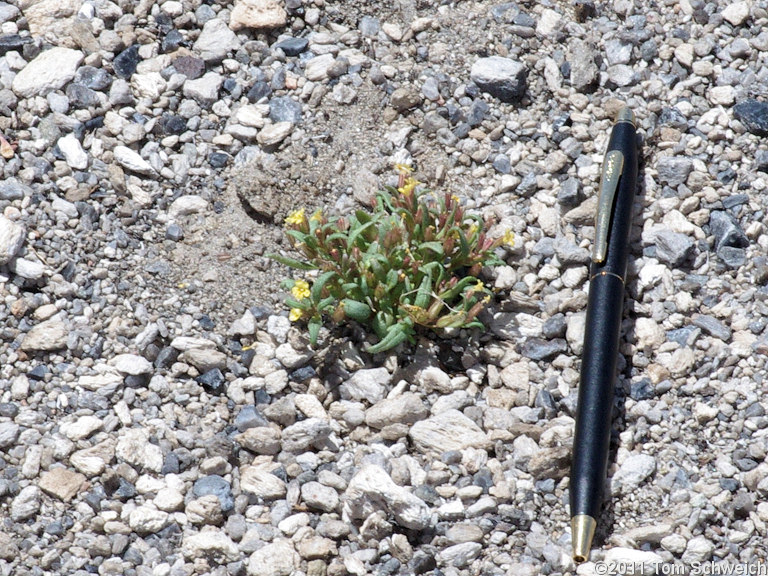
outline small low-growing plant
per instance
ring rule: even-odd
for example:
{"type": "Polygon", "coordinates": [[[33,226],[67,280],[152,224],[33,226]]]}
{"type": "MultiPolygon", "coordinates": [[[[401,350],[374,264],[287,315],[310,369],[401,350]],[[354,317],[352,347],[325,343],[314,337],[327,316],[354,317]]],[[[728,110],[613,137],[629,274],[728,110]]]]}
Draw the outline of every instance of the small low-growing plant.
{"type": "Polygon", "coordinates": [[[407,340],[412,341],[418,326],[435,329],[483,327],[476,317],[491,297],[491,292],[478,277],[482,267],[502,264],[495,250],[503,244],[512,244],[514,238],[511,231],[496,239],[486,236],[490,224],[477,215],[466,212],[456,197],[449,194],[437,195],[419,186],[409,167],[398,165],[399,179],[397,188],[389,187],[377,194],[372,211],[358,210],[350,216],[330,219],[320,209],[308,217],[303,209],[290,214],[285,222],[285,231],[300,258],[293,258],[274,254],[270,257],[294,269],[313,272],[313,276],[287,280],[283,286],[292,293],[286,300],[292,321],[307,321],[311,343],[315,345],[324,319],[329,318],[338,323],[351,319],[374,332],[380,341],[366,349],[372,353],[388,350],[407,340]]]}

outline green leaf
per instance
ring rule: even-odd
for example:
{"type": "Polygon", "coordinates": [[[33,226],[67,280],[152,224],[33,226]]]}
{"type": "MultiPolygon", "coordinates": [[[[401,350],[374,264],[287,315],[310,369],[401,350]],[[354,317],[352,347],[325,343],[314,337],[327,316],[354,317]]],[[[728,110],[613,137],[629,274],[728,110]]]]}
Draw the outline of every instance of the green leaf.
{"type": "Polygon", "coordinates": [[[436,242],[425,242],[420,245],[420,250],[429,250],[434,252],[441,257],[443,256],[443,246],[441,242],[436,242]]]}
{"type": "Polygon", "coordinates": [[[314,346],[317,344],[320,329],[322,324],[322,320],[320,316],[313,316],[308,323],[308,329],[310,340],[311,345],[314,346]]]}
{"type": "Polygon", "coordinates": [[[328,296],[330,297],[325,298],[318,303],[316,307],[319,311],[324,312],[328,311],[328,309],[332,309],[336,307],[335,306],[336,298],[332,296],[328,296]]]}
{"type": "Polygon", "coordinates": [[[347,316],[359,322],[365,322],[370,316],[372,311],[368,305],[364,303],[349,299],[343,299],[342,303],[344,307],[344,311],[347,316]]]}
{"type": "Polygon", "coordinates": [[[398,324],[392,327],[388,332],[386,336],[375,345],[366,347],[366,351],[372,354],[389,350],[395,347],[408,339],[408,336],[402,326],[398,324]]]}
{"type": "MultiPolygon", "coordinates": [[[[356,245],[356,243],[360,235],[369,228],[373,226],[375,222],[367,222],[356,229],[349,234],[348,242],[347,246],[352,246],[356,245]]],[[[363,246],[358,246],[361,248],[363,246]]]]}
{"type": "Polygon", "coordinates": [[[428,305],[431,298],[432,286],[432,280],[430,274],[424,277],[418,290],[417,295],[414,301],[414,305],[420,308],[426,308],[428,305]]]}
{"type": "Polygon", "coordinates": [[[314,302],[319,302],[322,297],[322,291],[326,284],[333,278],[338,274],[334,271],[329,271],[320,275],[314,282],[311,289],[311,297],[314,302]]]}
{"type": "Polygon", "coordinates": [[[470,285],[477,284],[478,280],[477,278],[471,276],[467,276],[462,279],[452,288],[438,295],[442,298],[447,301],[451,300],[454,298],[470,285]]]}
{"type": "Polygon", "coordinates": [[[303,310],[307,310],[312,308],[312,304],[309,300],[305,299],[300,301],[295,299],[291,297],[286,297],[285,302],[286,306],[293,308],[297,308],[303,310]]]}
{"type": "Polygon", "coordinates": [[[303,262],[295,259],[277,254],[268,254],[267,257],[291,268],[302,270],[313,270],[317,267],[307,262],[303,262]]]}

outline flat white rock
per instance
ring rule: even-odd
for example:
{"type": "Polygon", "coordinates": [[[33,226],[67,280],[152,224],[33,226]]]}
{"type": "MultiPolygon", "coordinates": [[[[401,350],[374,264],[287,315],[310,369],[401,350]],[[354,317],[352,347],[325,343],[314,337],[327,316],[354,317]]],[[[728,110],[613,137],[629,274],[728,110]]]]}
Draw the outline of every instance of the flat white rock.
{"type": "Polygon", "coordinates": [[[24,98],[28,98],[38,95],[45,95],[50,92],[61,88],[74,78],[77,69],[84,57],[80,51],[61,47],[55,47],[41,53],[24,67],[13,79],[12,88],[17,95],[24,98]]]}

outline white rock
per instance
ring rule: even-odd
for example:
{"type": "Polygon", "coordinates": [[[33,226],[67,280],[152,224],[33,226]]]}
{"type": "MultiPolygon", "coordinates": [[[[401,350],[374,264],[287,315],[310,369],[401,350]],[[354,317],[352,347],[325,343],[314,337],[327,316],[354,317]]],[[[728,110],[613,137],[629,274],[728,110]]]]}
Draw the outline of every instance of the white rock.
{"type": "Polygon", "coordinates": [[[635,320],[634,331],[637,342],[637,348],[654,350],[666,341],[666,335],[664,330],[656,321],[651,318],[640,317],[635,320]]]}
{"type": "Polygon", "coordinates": [[[661,556],[653,552],[621,547],[615,547],[606,551],[604,561],[608,565],[635,566],[640,573],[655,573],[660,565],[663,565],[664,561],[661,556]]]}
{"type": "Polygon", "coordinates": [[[119,438],[116,448],[116,456],[139,470],[158,473],[161,471],[163,464],[163,455],[160,447],[149,442],[149,435],[144,429],[129,429],[124,431],[123,435],[119,438]]]}
{"type": "Polygon", "coordinates": [[[686,539],[681,534],[671,534],[663,538],[660,543],[664,549],[676,555],[680,555],[685,551],[687,543],[686,539]]]}
{"type": "Polygon", "coordinates": [[[225,533],[218,529],[210,527],[208,527],[199,533],[184,536],[182,543],[182,552],[186,558],[212,557],[217,562],[221,564],[229,562],[234,562],[240,558],[238,547],[225,533]]]}
{"type": "Polygon", "coordinates": [[[0,422],[0,449],[4,449],[13,445],[16,441],[20,432],[20,426],[13,422],[0,422]]]}
{"type": "Polygon", "coordinates": [[[744,1],[740,2],[735,2],[728,5],[721,12],[723,18],[734,26],[741,26],[749,18],[750,10],[750,2],[744,1]]]}
{"type": "Polygon", "coordinates": [[[148,162],[141,157],[139,153],[125,146],[116,146],[114,150],[114,157],[117,162],[126,169],[139,174],[148,175],[154,174],[154,170],[148,162]]]}
{"type": "Polygon", "coordinates": [[[284,497],[287,491],[286,485],[281,479],[262,467],[254,466],[250,466],[241,470],[241,489],[245,492],[266,500],[273,500],[284,497]]]}
{"type": "Polygon", "coordinates": [[[169,218],[176,219],[180,217],[203,212],[208,208],[208,201],[201,196],[193,195],[186,195],[178,198],[172,203],[168,210],[169,218]]]}
{"type": "Polygon", "coordinates": [[[312,394],[297,394],[294,399],[295,405],[303,414],[309,418],[317,418],[327,420],[328,416],[327,412],[318,398],[312,394]]]}
{"type": "Polygon", "coordinates": [[[690,565],[696,564],[710,560],[714,551],[714,544],[709,541],[706,536],[697,536],[688,541],[685,552],[683,554],[681,559],[685,564],[690,565]]]}
{"type": "Polygon", "coordinates": [[[471,447],[480,448],[487,448],[490,444],[490,439],[475,423],[462,413],[457,410],[448,410],[427,419],[417,422],[410,429],[409,436],[419,452],[435,454],[439,455],[450,450],[460,450],[471,447]]]}
{"type": "Polygon", "coordinates": [[[168,513],[146,506],[140,506],[130,513],[128,522],[131,529],[140,534],[147,534],[156,533],[160,531],[168,525],[170,519],[168,513]]]}
{"type": "Polygon", "coordinates": [[[256,333],[256,319],[250,310],[247,310],[242,317],[234,321],[229,330],[229,334],[233,336],[250,336],[256,333]]]}
{"type": "Polygon", "coordinates": [[[97,476],[102,473],[114,456],[115,450],[115,443],[111,439],[91,447],[74,452],[69,459],[70,463],[75,469],[89,477],[97,476]]]}
{"type": "Polygon", "coordinates": [[[85,439],[95,432],[103,427],[103,423],[101,419],[95,416],[85,415],[72,422],[62,423],[59,427],[59,431],[68,438],[73,441],[77,441],[85,439]]]}
{"type": "Polygon", "coordinates": [[[324,54],[308,60],[305,65],[305,75],[308,80],[315,82],[325,80],[328,78],[328,71],[335,61],[333,54],[324,54]]]}
{"type": "Polygon", "coordinates": [[[21,345],[22,349],[28,351],[51,351],[61,349],[66,346],[69,331],[64,322],[58,319],[50,319],[35,326],[27,333],[21,345]]]}
{"type": "Polygon", "coordinates": [[[444,548],[440,550],[436,557],[437,561],[441,564],[448,565],[458,568],[467,567],[474,559],[478,557],[483,548],[482,544],[475,542],[466,542],[444,548]]]}
{"type": "Polygon", "coordinates": [[[80,142],[74,134],[68,134],[58,140],[57,144],[67,163],[72,168],[78,170],[85,170],[88,166],[88,156],[81,146],[80,142]]]}
{"type": "Polygon", "coordinates": [[[710,89],[708,95],[710,102],[714,105],[730,106],[735,102],[736,94],[734,87],[730,86],[717,86],[710,89]]]}
{"type": "Polygon", "coordinates": [[[391,398],[387,398],[382,400],[367,410],[365,419],[367,424],[373,428],[380,429],[392,424],[412,424],[429,416],[429,411],[418,394],[408,392],[391,398]]]}
{"type": "Polygon", "coordinates": [[[290,540],[284,539],[277,539],[254,552],[249,559],[247,572],[248,576],[290,576],[295,573],[300,561],[299,556],[295,550],[290,540]]]}
{"type": "Polygon", "coordinates": [[[245,105],[238,108],[234,115],[234,119],[237,123],[247,127],[256,128],[261,128],[265,125],[264,115],[262,112],[260,105],[254,105],[245,105]]]}
{"type": "Polygon", "coordinates": [[[536,32],[542,36],[549,36],[557,32],[560,27],[561,22],[563,18],[561,14],[549,8],[545,8],[542,12],[536,27],[536,32]]]}
{"type": "Polygon", "coordinates": [[[148,360],[141,356],[133,354],[120,354],[108,360],[108,364],[124,374],[135,375],[150,374],[153,370],[153,365],[148,360]]]}
{"type": "Polygon", "coordinates": [[[183,93],[185,97],[193,99],[203,106],[209,106],[218,100],[219,91],[224,79],[220,74],[213,72],[209,72],[200,78],[186,81],[183,88],[183,93]]]}
{"type": "Polygon", "coordinates": [[[336,508],[339,502],[338,494],[334,488],[320,484],[319,482],[311,481],[302,485],[301,490],[301,495],[302,499],[309,507],[326,512],[333,512],[336,508]]]}
{"type": "Polygon", "coordinates": [[[42,496],[41,491],[37,486],[33,485],[23,488],[11,503],[10,510],[10,516],[13,521],[18,522],[31,518],[37,514],[40,509],[42,496]]]}
{"type": "Polygon", "coordinates": [[[425,502],[411,493],[406,488],[396,485],[385,470],[376,465],[367,464],[351,479],[344,496],[344,503],[343,507],[344,515],[352,519],[366,519],[377,511],[382,510],[393,517],[396,523],[402,527],[417,530],[424,529],[429,525],[431,516],[429,508],[425,502]]]}
{"type": "Polygon", "coordinates": [[[621,465],[618,470],[613,476],[611,485],[613,492],[626,494],[630,493],[642,483],[647,478],[653,474],[656,468],[656,458],[647,454],[631,454],[621,465]]]}
{"type": "Polygon", "coordinates": [[[14,78],[12,84],[13,91],[22,98],[30,98],[37,95],[45,95],[50,92],[61,88],[74,78],[77,69],[84,57],[80,51],[59,47],[55,47],[43,52],[23,68],[14,78]]]}
{"type": "Polygon", "coordinates": [[[233,30],[239,30],[244,28],[265,29],[269,29],[278,28],[286,25],[287,21],[287,13],[283,6],[283,2],[276,0],[236,0],[230,18],[229,26],[233,30]]]}
{"type": "Polygon", "coordinates": [[[241,44],[234,32],[233,32],[222,19],[214,18],[204,24],[203,29],[194,45],[194,50],[205,60],[209,62],[221,61],[226,57],[228,52],[235,51],[241,47],[241,44]]]}
{"type": "Polygon", "coordinates": [[[9,219],[0,214],[0,266],[4,265],[11,261],[18,253],[23,245],[26,235],[25,227],[9,219]]]}
{"type": "Polygon", "coordinates": [[[285,428],[282,432],[282,447],[284,451],[299,453],[304,451],[311,447],[322,443],[330,436],[332,429],[328,420],[321,418],[307,418],[285,428]]]}
{"type": "Polygon", "coordinates": [[[154,504],[159,510],[167,512],[173,512],[183,509],[184,501],[184,495],[178,490],[171,488],[164,488],[158,491],[153,501],[154,504]]]}
{"type": "Polygon", "coordinates": [[[346,400],[355,400],[357,401],[366,400],[372,404],[378,402],[384,397],[387,387],[391,381],[392,376],[386,368],[381,367],[379,368],[365,369],[356,371],[349,379],[340,386],[341,397],[346,400]]]}
{"type": "Polygon", "coordinates": [[[290,122],[278,122],[273,124],[267,125],[258,133],[257,140],[262,146],[272,146],[280,143],[292,132],[294,125],[290,122]]]}
{"type": "Polygon", "coordinates": [[[136,97],[148,99],[154,102],[166,91],[167,84],[164,78],[157,72],[150,72],[143,74],[134,74],[131,78],[130,82],[131,88],[136,97]]]}

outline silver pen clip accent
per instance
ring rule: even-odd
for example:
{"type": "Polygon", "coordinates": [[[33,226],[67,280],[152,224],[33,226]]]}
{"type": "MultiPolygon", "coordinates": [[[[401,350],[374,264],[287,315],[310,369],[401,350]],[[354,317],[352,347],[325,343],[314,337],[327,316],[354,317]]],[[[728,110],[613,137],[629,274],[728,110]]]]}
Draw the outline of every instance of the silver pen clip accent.
{"type": "Polygon", "coordinates": [[[608,239],[611,220],[611,213],[624,162],[624,155],[618,150],[612,150],[607,153],[604,160],[602,174],[599,188],[598,205],[595,228],[596,228],[592,259],[594,263],[600,264],[606,259],[608,239]]]}

